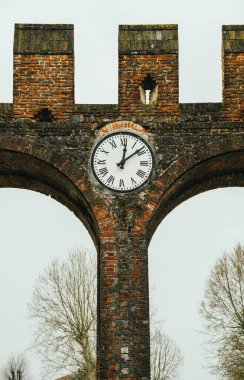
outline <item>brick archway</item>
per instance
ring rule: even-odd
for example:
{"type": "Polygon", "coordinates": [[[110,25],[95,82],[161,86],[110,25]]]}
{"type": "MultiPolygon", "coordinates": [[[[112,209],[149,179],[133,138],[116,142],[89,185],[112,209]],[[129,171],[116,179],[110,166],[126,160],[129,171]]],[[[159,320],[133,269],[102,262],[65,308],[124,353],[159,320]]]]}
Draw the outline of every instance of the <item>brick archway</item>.
{"type": "Polygon", "coordinates": [[[222,139],[208,145],[200,145],[179,157],[161,176],[157,184],[158,188],[156,206],[151,215],[148,225],[148,232],[149,240],[151,239],[157,227],[167,214],[184,201],[202,192],[222,187],[244,186],[244,158],[243,137],[236,136],[228,139],[222,139]]]}
{"type": "Polygon", "coordinates": [[[34,146],[18,138],[1,139],[0,140],[0,187],[9,187],[26,189],[36,191],[44,194],[49,195],[72,211],[84,225],[90,234],[97,248],[98,248],[100,243],[99,236],[99,227],[96,218],[87,198],[91,194],[85,190],[84,184],[86,181],[86,175],[68,160],[56,154],[53,156],[51,146],[34,146]]]}

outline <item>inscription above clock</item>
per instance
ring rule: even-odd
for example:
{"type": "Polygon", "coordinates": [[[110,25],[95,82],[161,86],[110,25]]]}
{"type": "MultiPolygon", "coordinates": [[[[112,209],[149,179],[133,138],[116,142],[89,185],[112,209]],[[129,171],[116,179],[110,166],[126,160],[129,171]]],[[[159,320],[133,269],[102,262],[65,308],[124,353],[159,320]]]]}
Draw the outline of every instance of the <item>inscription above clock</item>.
{"type": "Polygon", "coordinates": [[[152,172],[154,159],[153,158],[153,154],[150,146],[144,139],[135,133],[120,131],[111,134],[103,138],[95,147],[92,156],[91,163],[94,175],[101,184],[112,191],[121,192],[130,192],[137,189],[146,183],[152,172]]]}

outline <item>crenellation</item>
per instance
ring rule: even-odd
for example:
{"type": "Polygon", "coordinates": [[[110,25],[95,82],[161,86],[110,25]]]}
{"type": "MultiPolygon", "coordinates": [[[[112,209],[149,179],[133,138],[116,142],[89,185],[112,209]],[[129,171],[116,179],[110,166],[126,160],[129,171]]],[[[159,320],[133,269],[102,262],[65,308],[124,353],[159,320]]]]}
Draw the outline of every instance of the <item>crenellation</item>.
{"type": "Polygon", "coordinates": [[[74,61],[73,38],[73,25],[51,25],[15,24],[14,56],[13,103],[14,117],[19,120],[35,122],[40,120],[37,115],[44,109],[49,109],[52,114],[51,121],[65,121],[71,118],[74,108],[74,61]]]}
{"type": "MultiPolygon", "coordinates": [[[[176,123],[182,121],[205,121],[227,120],[232,121],[243,120],[244,105],[243,101],[244,55],[244,29],[242,25],[226,25],[222,27],[223,37],[223,104],[217,103],[217,111],[210,111],[206,109],[205,116],[201,106],[189,107],[179,104],[178,53],[178,25],[120,25],[119,30],[119,105],[74,105],[74,62],[73,39],[73,25],[16,24],[14,46],[14,90],[13,115],[20,120],[36,122],[35,116],[42,108],[49,107],[54,115],[53,121],[79,120],[91,118],[101,127],[103,112],[109,115],[110,121],[122,118],[137,120],[153,117],[155,122],[164,120],[168,122],[176,123]],[[147,76],[151,76],[154,86],[151,90],[146,90],[141,87],[147,76]],[[150,104],[146,104],[146,91],[151,92],[150,104]],[[173,49],[167,47],[170,42],[175,44],[173,49]],[[58,40],[59,50],[53,44],[58,40]]],[[[5,107],[0,108],[0,119],[2,120],[11,115],[5,107]]]]}
{"type": "Polygon", "coordinates": [[[222,27],[223,39],[223,50],[226,52],[238,53],[239,52],[244,52],[244,26],[242,25],[225,25],[222,27]]]}
{"type": "Polygon", "coordinates": [[[65,24],[15,24],[14,49],[14,54],[22,54],[29,55],[36,54],[58,54],[56,55],[65,54],[74,54],[73,25],[65,24]]]}

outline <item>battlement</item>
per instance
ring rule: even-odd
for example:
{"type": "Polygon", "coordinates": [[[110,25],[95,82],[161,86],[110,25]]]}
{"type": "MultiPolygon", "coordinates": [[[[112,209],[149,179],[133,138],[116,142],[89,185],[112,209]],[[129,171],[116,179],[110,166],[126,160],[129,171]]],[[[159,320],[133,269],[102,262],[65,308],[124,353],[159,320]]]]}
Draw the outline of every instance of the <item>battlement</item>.
{"type": "Polygon", "coordinates": [[[32,54],[38,54],[42,55],[51,54],[74,54],[74,40],[73,35],[74,29],[73,25],[51,24],[15,24],[14,47],[14,54],[21,54],[25,55],[32,54]]]}
{"type": "Polygon", "coordinates": [[[119,54],[149,54],[172,53],[178,51],[178,25],[121,25],[119,28],[119,54]]]}
{"type": "Polygon", "coordinates": [[[13,120],[35,122],[91,122],[95,128],[100,127],[107,121],[111,122],[119,119],[138,121],[143,125],[155,122],[179,123],[183,121],[211,121],[215,120],[224,121],[244,121],[244,25],[226,25],[222,27],[223,95],[223,102],[213,107],[213,103],[197,106],[179,104],[178,25],[119,25],[119,105],[75,105],[74,96],[74,25],[54,24],[15,24],[14,43],[13,105],[0,105],[0,120],[13,120]]]}
{"type": "Polygon", "coordinates": [[[241,52],[243,53],[244,49],[244,26],[242,25],[225,25],[222,27],[223,41],[223,51],[226,52],[238,53],[241,52]]]}

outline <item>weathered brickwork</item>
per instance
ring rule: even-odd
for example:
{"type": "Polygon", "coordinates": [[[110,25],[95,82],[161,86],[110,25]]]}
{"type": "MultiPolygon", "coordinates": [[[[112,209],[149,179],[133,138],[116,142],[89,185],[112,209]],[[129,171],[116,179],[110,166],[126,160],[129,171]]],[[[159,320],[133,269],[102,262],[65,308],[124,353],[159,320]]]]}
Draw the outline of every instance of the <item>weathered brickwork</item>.
{"type": "Polygon", "coordinates": [[[168,213],[183,201],[203,191],[219,187],[244,185],[244,125],[243,114],[244,26],[223,26],[223,103],[178,104],[178,44],[177,25],[120,26],[119,39],[119,105],[96,105],[74,104],[73,61],[73,27],[69,25],[16,25],[14,49],[14,95],[13,104],[0,104],[0,187],[14,187],[34,190],[51,196],[69,208],[84,223],[95,243],[98,254],[98,342],[97,346],[98,368],[98,379],[115,380],[119,379],[150,380],[148,265],[147,247],[158,225],[168,213]],[[132,131],[146,139],[151,146],[155,155],[155,167],[149,180],[140,190],[126,194],[112,193],[96,181],[91,169],[91,154],[95,143],[108,134],[117,130],[132,131]]]}
{"type": "Polygon", "coordinates": [[[178,115],[179,111],[178,83],[177,56],[173,54],[167,54],[163,55],[142,55],[134,57],[135,56],[126,55],[120,56],[120,92],[119,96],[120,112],[125,113],[132,113],[134,114],[138,112],[143,114],[145,111],[150,114],[160,113],[162,112],[171,115],[178,115]],[[147,75],[149,72],[152,78],[156,83],[160,83],[158,94],[158,100],[154,106],[150,107],[150,110],[144,109],[148,106],[141,103],[140,97],[139,86],[147,75]]]}
{"type": "Polygon", "coordinates": [[[56,26],[28,25],[17,24],[15,32],[14,59],[14,86],[13,90],[14,104],[14,118],[23,121],[58,121],[63,122],[70,119],[74,108],[74,64],[73,43],[71,43],[73,35],[73,27],[69,26],[56,26]]]}
{"type": "Polygon", "coordinates": [[[244,53],[243,55],[244,47],[244,31],[242,26],[223,26],[223,54],[222,58],[223,62],[223,100],[224,112],[223,117],[225,120],[238,121],[244,118],[244,101],[243,97],[244,87],[244,53]]]}
{"type": "MultiPolygon", "coordinates": [[[[179,115],[178,58],[178,43],[177,26],[173,25],[148,25],[146,28],[141,26],[120,26],[119,51],[119,112],[133,114],[138,113],[152,115],[159,113],[167,115],[179,115]],[[155,87],[157,99],[148,107],[142,100],[143,82],[148,77],[152,82],[152,93],[155,87]]],[[[149,82],[146,88],[151,88],[149,82]]]]}
{"type": "Polygon", "coordinates": [[[8,121],[6,120],[12,121],[13,117],[13,104],[7,103],[0,103],[0,113],[1,121],[8,121]]]}

